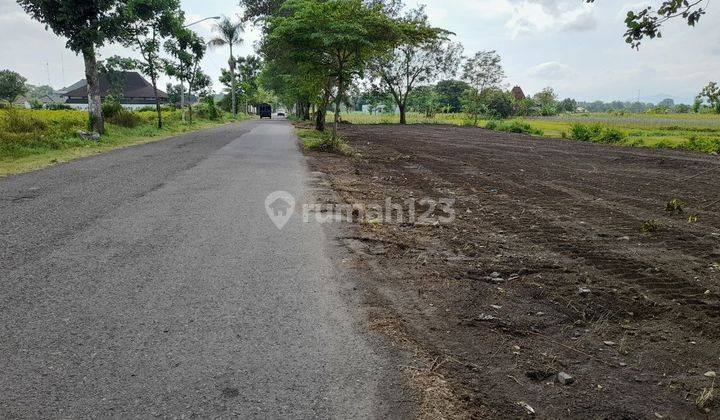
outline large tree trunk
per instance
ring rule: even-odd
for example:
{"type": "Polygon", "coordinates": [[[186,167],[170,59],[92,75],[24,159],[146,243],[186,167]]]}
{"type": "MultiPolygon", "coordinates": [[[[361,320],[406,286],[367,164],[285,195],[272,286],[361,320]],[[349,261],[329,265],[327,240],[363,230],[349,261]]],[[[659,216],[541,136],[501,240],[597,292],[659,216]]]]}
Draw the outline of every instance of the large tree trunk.
{"type": "Polygon", "coordinates": [[[101,94],[99,80],[99,75],[95,51],[93,47],[87,47],[82,50],[84,60],[87,85],[88,102],[89,124],[90,129],[101,135],[105,133],[102,111],[101,94]]]}
{"type": "Polygon", "coordinates": [[[154,93],[155,101],[157,116],[157,125],[158,129],[161,129],[163,124],[162,121],[162,116],[159,98],[158,96],[157,81],[156,77],[154,74],[154,70],[151,70],[153,74],[151,77],[152,84],[154,93]]]}
{"type": "Polygon", "coordinates": [[[330,99],[331,91],[331,86],[327,85],[325,88],[322,103],[318,106],[316,114],[316,130],[319,131],[324,132],[325,128],[326,116],[327,107],[329,103],[330,99]]]}
{"type": "Polygon", "coordinates": [[[193,119],[192,110],[192,104],[190,103],[191,89],[191,85],[189,82],[188,91],[188,99],[187,103],[188,113],[188,120],[191,125],[192,123],[192,117],[193,119]]]}
{"type": "Polygon", "coordinates": [[[399,107],[400,117],[400,124],[403,125],[407,124],[406,115],[406,105],[404,104],[399,104],[398,107],[399,107]]]}
{"type": "Polygon", "coordinates": [[[337,147],[337,138],[338,126],[340,115],[340,108],[342,100],[343,90],[344,85],[342,77],[338,77],[338,90],[335,105],[334,120],[333,125],[332,138],[333,148],[337,147]]]}
{"type": "Polygon", "coordinates": [[[180,81],[180,102],[181,118],[184,123],[185,119],[185,115],[183,109],[184,111],[185,105],[184,86],[184,82],[181,78],[180,81]]]}
{"type": "Polygon", "coordinates": [[[232,44],[230,44],[230,59],[229,64],[231,75],[231,90],[232,110],[233,118],[236,119],[237,117],[236,86],[235,63],[233,55],[232,44]]]}
{"type": "Polygon", "coordinates": [[[306,121],[310,120],[310,103],[308,102],[304,102],[303,105],[303,111],[302,120],[306,121]]]}

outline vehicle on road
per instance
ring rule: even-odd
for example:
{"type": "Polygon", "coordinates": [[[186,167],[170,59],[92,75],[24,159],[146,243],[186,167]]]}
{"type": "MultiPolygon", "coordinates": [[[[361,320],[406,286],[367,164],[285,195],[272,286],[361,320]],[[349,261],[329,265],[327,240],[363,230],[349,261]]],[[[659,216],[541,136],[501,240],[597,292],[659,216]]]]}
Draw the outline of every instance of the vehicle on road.
{"type": "Polygon", "coordinates": [[[270,119],[272,118],[272,109],[271,105],[267,104],[262,104],[258,105],[258,113],[261,119],[266,117],[270,119]]]}
{"type": "Polygon", "coordinates": [[[279,117],[284,117],[286,116],[285,112],[281,111],[278,111],[276,115],[279,117]]]}

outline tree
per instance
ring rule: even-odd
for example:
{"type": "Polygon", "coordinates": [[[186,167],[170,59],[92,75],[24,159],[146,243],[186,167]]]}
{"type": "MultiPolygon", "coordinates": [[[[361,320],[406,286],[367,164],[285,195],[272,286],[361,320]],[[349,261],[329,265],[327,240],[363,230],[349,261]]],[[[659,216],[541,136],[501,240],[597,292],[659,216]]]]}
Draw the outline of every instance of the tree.
{"type": "Polygon", "coordinates": [[[228,63],[231,75],[231,87],[230,89],[232,101],[232,112],[233,118],[237,118],[236,82],[235,69],[236,64],[233,53],[233,47],[241,45],[243,41],[241,37],[243,30],[242,23],[233,21],[225,16],[220,21],[215,24],[214,29],[219,35],[210,41],[210,45],[215,47],[228,46],[230,54],[228,63]]]}
{"type": "Polygon", "coordinates": [[[55,89],[48,85],[32,86],[34,85],[26,85],[27,91],[26,93],[28,97],[33,98],[40,98],[46,96],[51,96],[55,94],[55,89]]]}
{"type": "Polygon", "coordinates": [[[160,56],[162,39],[168,37],[182,25],[183,18],[179,8],[179,0],[127,0],[127,5],[123,10],[125,33],[123,42],[126,47],[134,47],[140,54],[143,60],[137,60],[137,68],[144,74],[150,78],[153,87],[157,117],[157,127],[162,129],[162,116],[158,94],[157,82],[160,74],[164,69],[164,64],[160,56]]]}
{"type": "Polygon", "coordinates": [[[57,35],[67,39],[66,45],[70,50],[83,55],[87,83],[89,120],[91,128],[100,134],[104,134],[104,125],[103,121],[96,50],[107,42],[117,40],[122,33],[123,24],[120,18],[120,12],[124,2],[120,0],[16,0],[31,17],[46,25],[57,35]]]}
{"type": "Polygon", "coordinates": [[[98,63],[99,71],[106,79],[108,83],[107,96],[113,100],[119,101],[123,95],[125,80],[125,72],[137,68],[137,63],[134,59],[117,56],[113,56],[108,58],[103,62],[98,63]]]}
{"type": "Polygon", "coordinates": [[[557,114],[557,95],[551,87],[546,87],[539,92],[535,94],[533,98],[535,102],[540,108],[540,114],[544,116],[549,116],[557,114]]]}
{"type": "MultiPolygon", "coordinates": [[[[500,84],[505,78],[505,74],[501,64],[500,56],[494,51],[478,51],[473,58],[468,58],[463,67],[463,79],[470,85],[471,89],[469,92],[464,94],[464,108],[473,110],[475,123],[477,125],[478,113],[484,100],[487,99],[484,94],[486,90],[498,88],[500,84]],[[473,105],[469,106],[468,101],[475,101],[473,105]]],[[[485,104],[490,107],[489,103],[485,104]]]]}
{"type": "Polygon", "coordinates": [[[422,112],[427,118],[431,118],[435,116],[440,106],[440,95],[435,86],[419,86],[412,91],[408,100],[408,106],[411,110],[422,112]]]}
{"type": "MultiPolygon", "coordinates": [[[[188,95],[192,95],[193,91],[206,87],[209,80],[200,69],[200,63],[206,52],[206,45],[204,40],[192,31],[183,27],[179,27],[173,32],[173,36],[165,42],[165,50],[173,59],[165,61],[165,70],[167,74],[176,78],[180,81],[180,107],[184,109],[185,105],[184,85],[187,83],[188,89],[188,95]]],[[[188,113],[189,121],[192,122],[192,106],[188,103],[188,113]]],[[[185,115],[183,111],[183,120],[185,115]]]]}
{"type": "Polygon", "coordinates": [[[9,70],[0,70],[0,99],[12,102],[19,96],[23,95],[27,90],[26,84],[26,79],[17,73],[9,70]]]}
{"type": "Polygon", "coordinates": [[[463,111],[473,117],[473,125],[477,126],[478,120],[480,115],[488,113],[488,108],[481,97],[480,92],[474,88],[470,88],[463,93],[460,99],[463,111]]]}
{"type": "MultiPolygon", "coordinates": [[[[263,67],[263,61],[259,56],[249,55],[246,57],[239,57],[235,58],[236,100],[243,102],[243,112],[247,112],[247,105],[250,103],[256,103],[255,98],[259,88],[259,77],[263,67]]],[[[223,69],[221,71],[220,82],[227,87],[228,91],[232,88],[232,76],[229,70],[223,69]]]]}
{"type": "Polygon", "coordinates": [[[396,45],[400,37],[398,26],[383,11],[382,6],[365,6],[361,0],[329,0],[322,2],[311,0],[289,0],[283,5],[281,12],[269,19],[267,42],[278,50],[286,50],[296,63],[312,63],[313,67],[326,69],[328,75],[335,83],[335,113],[332,136],[333,146],[336,144],[341,102],[346,89],[355,77],[362,74],[368,62],[379,55],[386,52],[396,45]]]}
{"type": "MultiPolygon", "coordinates": [[[[626,16],[625,21],[627,29],[624,35],[627,43],[637,49],[646,36],[652,39],[662,37],[661,29],[662,25],[668,21],[677,18],[683,18],[689,26],[694,26],[705,13],[709,0],[664,0],[659,7],[655,10],[650,6],[638,11],[629,11],[626,16]]],[[[593,3],[596,0],[585,0],[589,3],[593,3]]]]}
{"type": "Polygon", "coordinates": [[[569,98],[566,98],[561,101],[558,106],[558,110],[565,112],[574,112],[577,108],[577,101],[573,99],[569,98]]]}
{"type": "Polygon", "coordinates": [[[403,43],[394,49],[391,53],[383,54],[373,61],[371,67],[374,77],[379,80],[379,88],[391,94],[400,112],[400,124],[406,124],[406,110],[409,96],[416,84],[431,83],[443,75],[454,76],[457,71],[462,52],[462,45],[451,42],[447,38],[448,32],[429,27],[423,8],[410,11],[403,20],[410,25],[418,26],[418,30],[408,36],[403,43]]]}
{"type": "Polygon", "coordinates": [[[698,108],[700,108],[705,105],[712,109],[717,113],[720,113],[720,88],[716,82],[709,82],[698,95],[695,102],[699,103],[698,108]]]}
{"type": "Polygon", "coordinates": [[[498,88],[489,88],[482,94],[482,101],[487,107],[489,115],[494,118],[506,119],[512,115],[513,111],[514,98],[511,93],[503,91],[498,88]]]}
{"type": "Polygon", "coordinates": [[[456,113],[461,111],[462,107],[460,99],[464,92],[471,88],[470,85],[463,81],[453,80],[445,80],[438,82],[435,88],[438,94],[440,105],[445,107],[448,112],[456,113]]]}

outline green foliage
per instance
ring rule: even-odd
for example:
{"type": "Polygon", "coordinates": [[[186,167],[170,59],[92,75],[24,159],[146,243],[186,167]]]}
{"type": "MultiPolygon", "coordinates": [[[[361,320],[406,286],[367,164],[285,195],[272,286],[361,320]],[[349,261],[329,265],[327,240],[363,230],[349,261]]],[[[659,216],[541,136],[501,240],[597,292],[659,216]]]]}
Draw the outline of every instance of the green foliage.
{"type": "Polygon", "coordinates": [[[492,89],[482,93],[483,101],[488,110],[487,113],[491,118],[504,119],[509,117],[513,114],[514,108],[514,98],[510,93],[497,89],[492,89]]]}
{"type": "Polygon", "coordinates": [[[691,106],[684,104],[678,104],[674,106],[674,112],[677,113],[684,113],[682,114],[688,113],[692,110],[691,106]]]}
{"type": "Polygon", "coordinates": [[[4,112],[2,125],[3,129],[9,133],[30,133],[41,132],[47,129],[47,125],[46,122],[32,114],[13,109],[10,109],[4,112]]]}
{"type": "Polygon", "coordinates": [[[587,141],[603,143],[617,143],[622,141],[625,137],[625,135],[617,129],[599,124],[599,123],[587,125],[586,124],[572,123],[570,131],[570,137],[575,140],[582,141],[587,141]]]}
{"type": "Polygon", "coordinates": [[[40,101],[37,99],[33,98],[28,101],[30,108],[34,110],[39,110],[44,108],[44,104],[40,101]]]}
{"type": "Polygon", "coordinates": [[[539,115],[539,108],[535,102],[532,98],[526,98],[515,102],[515,115],[520,116],[534,116],[539,115]]]}
{"type": "Polygon", "coordinates": [[[485,127],[486,129],[496,131],[500,131],[513,133],[535,135],[543,135],[543,131],[533,127],[528,123],[524,122],[521,120],[516,119],[509,121],[504,121],[492,120],[488,121],[485,127]]]}
{"type": "Polygon", "coordinates": [[[446,108],[446,112],[455,113],[460,112],[462,108],[461,98],[464,92],[465,92],[471,88],[469,84],[463,81],[453,80],[444,80],[437,83],[435,90],[437,91],[438,97],[439,105],[446,108]]]}
{"type": "Polygon", "coordinates": [[[54,103],[51,103],[47,104],[45,108],[49,110],[70,110],[73,108],[72,107],[64,103],[52,102],[54,103]]]}
{"type": "Polygon", "coordinates": [[[504,70],[501,64],[501,59],[495,50],[491,51],[479,51],[472,57],[467,59],[463,67],[463,79],[480,93],[484,93],[485,89],[490,89],[498,87],[505,78],[504,70]]]}
{"type": "Polygon", "coordinates": [[[216,105],[213,97],[209,96],[203,98],[200,103],[198,107],[198,115],[203,118],[206,118],[212,120],[218,120],[221,116],[221,112],[216,105]]]}
{"type": "Polygon", "coordinates": [[[563,112],[569,112],[571,113],[576,111],[578,105],[576,100],[570,98],[566,98],[561,101],[558,105],[558,111],[563,112]]]}
{"type": "Polygon", "coordinates": [[[329,133],[320,132],[315,130],[300,129],[297,130],[297,134],[301,141],[303,148],[313,151],[329,152],[334,153],[339,153],[347,155],[352,155],[353,151],[341,137],[339,137],[334,141],[329,133]]]}
{"type": "Polygon", "coordinates": [[[132,111],[126,110],[121,107],[120,110],[107,117],[106,121],[112,124],[128,128],[133,128],[139,125],[142,121],[138,114],[132,111]]]}
{"type": "Polygon", "coordinates": [[[102,112],[105,118],[112,118],[117,114],[123,111],[123,108],[119,101],[111,99],[103,102],[102,107],[102,112]]]}
{"type": "Polygon", "coordinates": [[[9,70],[0,70],[0,100],[4,100],[12,103],[17,97],[23,95],[27,90],[25,83],[26,79],[17,73],[9,70]]]}
{"type": "Polygon", "coordinates": [[[711,110],[716,113],[720,113],[720,86],[715,82],[709,82],[698,95],[696,99],[696,103],[698,108],[702,108],[704,107],[711,110]]]}
{"type": "Polygon", "coordinates": [[[557,115],[558,111],[557,96],[554,91],[551,87],[547,87],[542,90],[534,95],[533,98],[534,102],[537,104],[540,115],[545,116],[550,116],[557,115]]]}
{"type": "MultiPolygon", "coordinates": [[[[363,74],[369,62],[374,58],[390,50],[404,38],[403,27],[385,14],[381,4],[366,5],[360,0],[331,0],[320,2],[312,0],[289,0],[282,5],[281,12],[269,18],[263,51],[266,57],[282,63],[284,68],[293,67],[300,69],[310,75],[318,75],[324,94],[324,98],[329,97],[333,83],[336,87],[335,104],[336,113],[333,135],[335,135],[342,101],[345,96],[347,87],[351,85],[355,77],[363,74]]],[[[328,104],[324,103],[319,107],[323,108],[328,104]]]]}

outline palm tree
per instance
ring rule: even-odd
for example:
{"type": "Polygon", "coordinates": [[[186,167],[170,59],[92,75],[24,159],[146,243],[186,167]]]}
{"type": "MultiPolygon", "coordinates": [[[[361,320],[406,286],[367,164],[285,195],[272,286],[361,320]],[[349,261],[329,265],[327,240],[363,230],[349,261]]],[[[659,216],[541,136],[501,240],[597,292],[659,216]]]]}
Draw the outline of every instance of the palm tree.
{"type": "Polygon", "coordinates": [[[228,45],[230,50],[230,55],[229,64],[231,76],[231,87],[232,109],[233,118],[237,118],[236,87],[235,60],[233,54],[233,46],[238,46],[242,44],[243,40],[240,36],[244,29],[241,22],[234,22],[224,15],[220,21],[216,23],[213,29],[219,34],[208,42],[210,46],[218,47],[228,45]]]}

